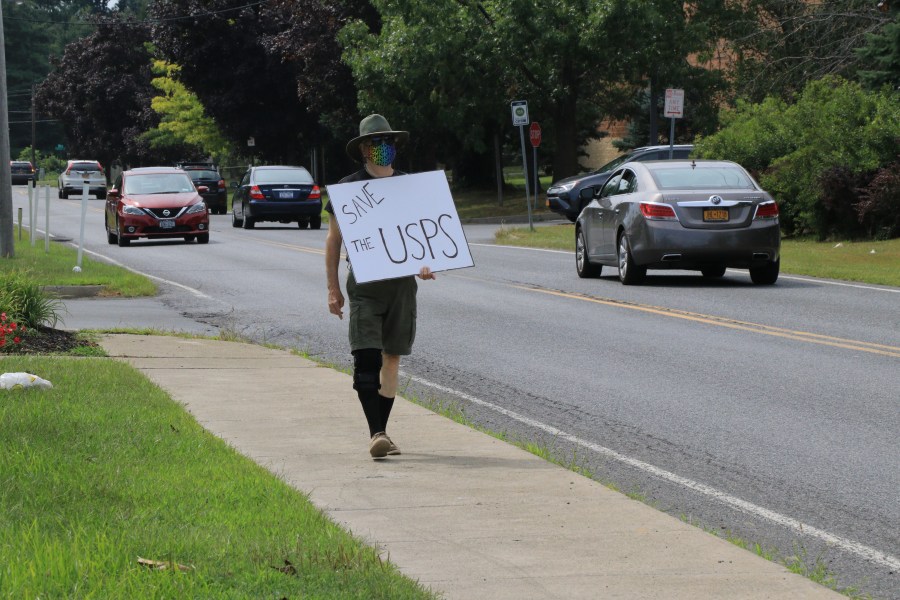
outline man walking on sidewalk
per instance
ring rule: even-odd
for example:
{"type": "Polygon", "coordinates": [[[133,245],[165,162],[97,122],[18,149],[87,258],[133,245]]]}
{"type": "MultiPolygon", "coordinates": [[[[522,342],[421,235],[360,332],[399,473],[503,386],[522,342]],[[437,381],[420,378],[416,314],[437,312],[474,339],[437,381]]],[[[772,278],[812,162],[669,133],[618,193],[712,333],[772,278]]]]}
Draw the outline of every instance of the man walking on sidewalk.
{"type": "MultiPolygon", "coordinates": [[[[374,459],[400,454],[400,450],[385,432],[397,389],[400,356],[411,354],[416,328],[416,299],[417,285],[414,275],[360,284],[355,281],[351,266],[347,277],[346,288],[350,303],[349,336],[354,363],[353,381],[369,427],[369,452],[374,459]]],[[[392,167],[398,148],[409,139],[408,131],[393,131],[385,117],[373,113],[360,122],[359,135],[346,144],[346,152],[356,161],[363,163],[363,167],[338,183],[346,183],[407,174],[392,167]]],[[[329,311],[342,319],[345,300],[341,291],[338,273],[343,240],[330,201],[324,209],[332,215],[326,240],[325,256],[329,311]]],[[[429,267],[422,267],[417,276],[422,280],[436,279],[429,267]]]]}

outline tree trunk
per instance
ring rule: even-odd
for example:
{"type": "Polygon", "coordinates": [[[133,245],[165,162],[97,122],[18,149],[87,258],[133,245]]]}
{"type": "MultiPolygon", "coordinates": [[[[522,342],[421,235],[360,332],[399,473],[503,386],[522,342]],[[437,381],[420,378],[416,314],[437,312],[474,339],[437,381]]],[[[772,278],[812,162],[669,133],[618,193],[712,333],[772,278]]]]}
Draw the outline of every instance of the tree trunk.
{"type": "Polygon", "coordinates": [[[553,162],[553,179],[556,180],[577,174],[582,170],[578,161],[579,148],[581,144],[577,134],[578,130],[576,120],[576,97],[572,94],[556,104],[554,117],[556,150],[553,162]]]}

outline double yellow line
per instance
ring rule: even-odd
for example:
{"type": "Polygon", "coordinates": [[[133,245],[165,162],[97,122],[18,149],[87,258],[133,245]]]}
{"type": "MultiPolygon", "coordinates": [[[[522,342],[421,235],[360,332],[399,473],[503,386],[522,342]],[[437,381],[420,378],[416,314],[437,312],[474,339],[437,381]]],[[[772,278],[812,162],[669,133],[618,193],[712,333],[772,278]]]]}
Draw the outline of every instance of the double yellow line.
{"type": "Polygon", "coordinates": [[[631,302],[590,296],[536,287],[522,286],[513,286],[521,289],[566,298],[649,313],[667,317],[676,318],[761,334],[840,348],[872,353],[900,359],[900,348],[896,347],[854,340],[742,321],[723,317],[631,302]]]}

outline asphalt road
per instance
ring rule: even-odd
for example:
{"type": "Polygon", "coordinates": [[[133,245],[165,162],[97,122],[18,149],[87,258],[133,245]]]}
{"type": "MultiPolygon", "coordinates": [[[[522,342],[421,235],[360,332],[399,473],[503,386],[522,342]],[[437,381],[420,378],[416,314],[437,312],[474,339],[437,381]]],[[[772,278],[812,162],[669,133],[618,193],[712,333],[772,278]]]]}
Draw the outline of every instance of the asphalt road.
{"type": "MultiPolygon", "coordinates": [[[[494,225],[466,226],[475,268],[439,273],[436,281],[419,282],[419,324],[415,353],[401,364],[408,396],[459,406],[473,422],[509,436],[547,446],[562,463],[575,463],[594,476],[697,525],[830,570],[840,586],[851,586],[876,598],[900,598],[900,294],[900,289],[782,275],[776,286],[753,286],[746,272],[729,271],[723,279],[710,281],[686,272],[652,272],[645,286],[622,287],[611,270],[599,280],[579,280],[572,253],[500,247],[491,244],[494,225]]],[[[236,332],[258,341],[294,347],[342,367],[350,367],[345,323],[327,313],[323,250],[326,231],[300,231],[295,226],[263,224],[251,231],[231,228],[230,216],[213,216],[209,245],[140,241],[127,248],[107,245],[102,224],[102,201],[90,199],[87,211],[85,253],[119,263],[159,279],[163,302],[191,322],[236,332]]],[[[51,199],[51,233],[78,241],[80,201],[51,199]]],[[[14,189],[14,206],[27,206],[21,186],[14,189]]],[[[43,228],[43,199],[37,223],[43,228]]]]}

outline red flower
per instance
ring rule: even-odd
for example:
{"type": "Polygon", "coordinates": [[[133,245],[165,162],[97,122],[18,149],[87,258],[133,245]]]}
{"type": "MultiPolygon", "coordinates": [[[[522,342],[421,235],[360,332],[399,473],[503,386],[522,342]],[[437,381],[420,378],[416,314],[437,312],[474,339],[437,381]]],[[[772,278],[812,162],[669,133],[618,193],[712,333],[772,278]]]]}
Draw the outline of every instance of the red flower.
{"type": "Polygon", "coordinates": [[[13,339],[14,343],[19,344],[21,341],[20,337],[16,337],[13,339]]]}

